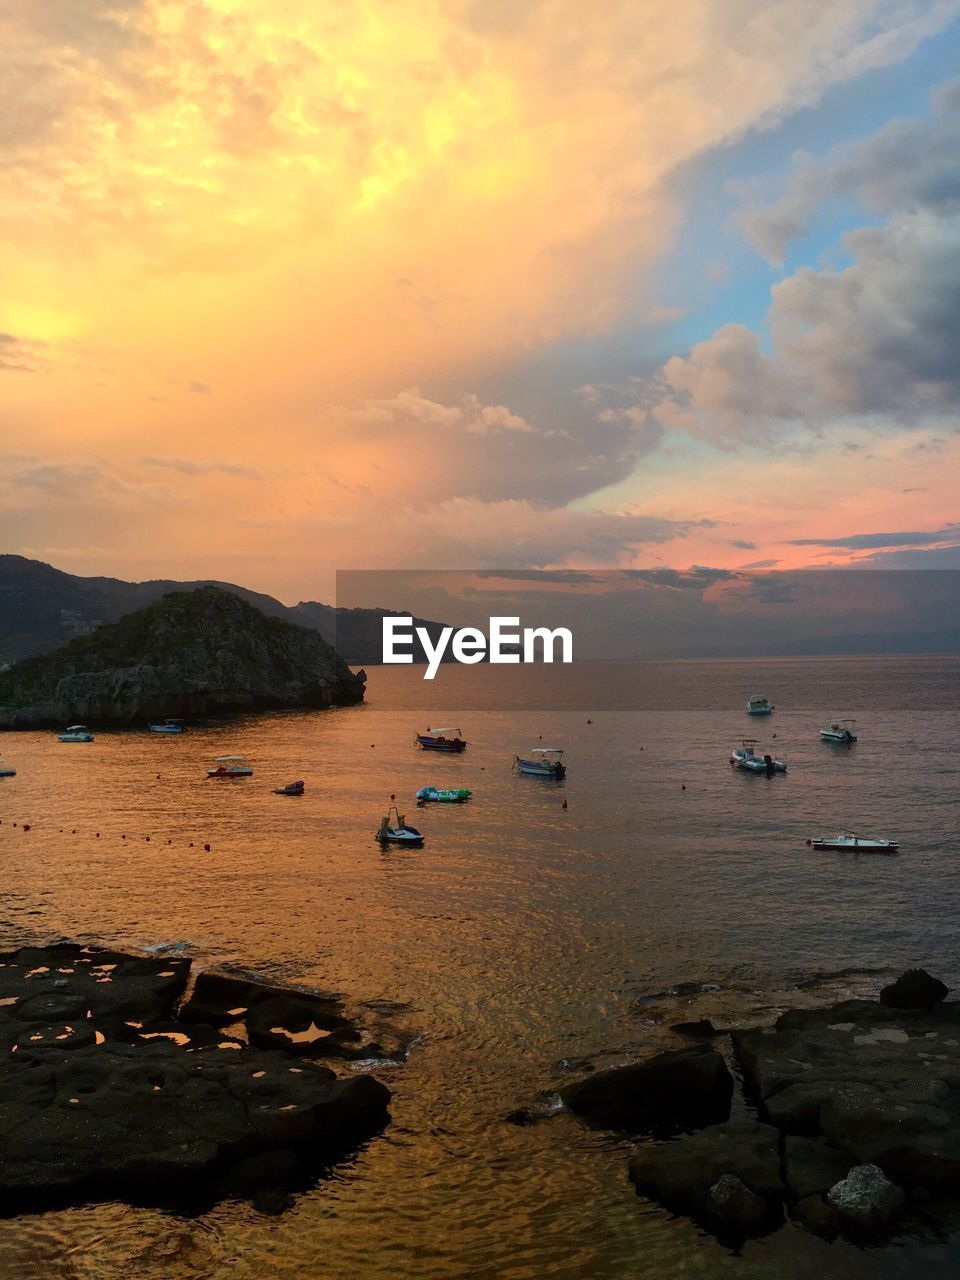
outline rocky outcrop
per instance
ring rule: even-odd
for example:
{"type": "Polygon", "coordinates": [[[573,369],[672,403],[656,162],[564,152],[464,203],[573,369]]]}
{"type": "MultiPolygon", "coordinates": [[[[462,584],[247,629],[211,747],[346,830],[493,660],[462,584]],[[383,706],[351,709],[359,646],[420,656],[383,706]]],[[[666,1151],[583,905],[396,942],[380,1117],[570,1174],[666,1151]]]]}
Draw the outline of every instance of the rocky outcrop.
{"type": "Polygon", "coordinates": [[[596,1126],[633,1132],[661,1132],[710,1124],[727,1118],[733,1093],[733,1080],[722,1056],[705,1046],[699,1045],[690,1049],[662,1053],[643,1062],[597,1072],[567,1087],[561,1095],[567,1108],[596,1126]]]}
{"type": "MultiPolygon", "coordinates": [[[[630,1164],[630,1178],[639,1193],[692,1218],[727,1241],[767,1233],[788,1215],[797,1223],[828,1240],[842,1233],[856,1240],[881,1242],[904,1224],[948,1227],[960,1196],[960,1003],[944,1003],[945,985],[922,970],[911,970],[884,988],[879,1001],[850,1000],[829,1006],[788,1009],[770,1025],[730,1033],[743,1078],[745,1099],[759,1114],[712,1124],[704,1116],[713,1106],[729,1114],[732,1088],[721,1054],[705,1046],[659,1055],[645,1063],[598,1073],[563,1091],[567,1108],[597,1123],[663,1139],[663,1128],[675,1128],[668,1140],[640,1142],[630,1164]]],[[[670,1025],[681,1034],[706,1035],[714,1028],[697,1021],[670,1025]]]]}
{"type": "MultiPolygon", "coordinates": [[[[311,1059],[323,1055],[324,1045],[311,1043],[311,1056],[254,1048],[247,1044],[240,1006],[209,1006],[226,1030],[177,1015],[191,973],[187,960],[139,957],[67,944],[26,949],[0,956],[0,1213],[109,1196],[156,1204],[213,1199],[226,1193],[248,1195],[264,1209],[282,1209],[290,1189],[378,1132],[388,1120],[389,1090],[369,1074],[339,1080],[329,1067],[311,1059]]],[[[260,1008],[277,1001],[276,988],[265,988],[260,1008]]],[[[309,1002],[307,993],[287,993],[290,998],[309,1002]]],[[[247,981],[248,996],[261,994],[247,981]]]]}
{"type": "Polygon", "coordinates": [[[167,716],[189,718],[218,712],[317,707],[363,700],[363,678],[353,674],[319,634],[267,616],[237,597],[213,586],[169,595],[157,603],[74,640],[57,651],[19,663],[0,675],[0,728],[56,726],[72,721],[94,724],[137,724],[167,716]]]}

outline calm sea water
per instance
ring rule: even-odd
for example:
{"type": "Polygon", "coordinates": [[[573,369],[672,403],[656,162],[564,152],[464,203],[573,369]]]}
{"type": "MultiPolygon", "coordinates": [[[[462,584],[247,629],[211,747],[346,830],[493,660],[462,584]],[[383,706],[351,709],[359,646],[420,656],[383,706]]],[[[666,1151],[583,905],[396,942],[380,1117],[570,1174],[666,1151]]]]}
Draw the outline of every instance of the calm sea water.
{"type": "Polygon", "coordinates": [[[511,1109],[547,1099],[586,1059],[599,1064],[636,1057],[672,1043],[668,1022],[707,1013],[730,1022],[788,1001],[874,992],[888,971],[919,963],[955,985],[960,984],[959,658],[670,663],[586,673],[598,707],[615,705],[626,678],[650,691],[650,711],[517,712],[519,673],[490,668],[445,671],[427,716],[418,671],[372,669],[365,706],[322,713],[271,715],[199,726],[180,739],[139,732],[99,733],[93,745],[60,745],[50,733],[0,734],[0,749],[19,774],[0,783],[0,946],[61,936],[132,947],[179,945],[202,963],[231,962],[275,979],[320,986],[381,1009],[417,1040],[404,1064],[376,1068],[395,1093],[390,1129],[276,1220],[233,1202],[193,1220],[111,1203],[0,1222],[0,1276],[78,1280],[220,1278],[477,1277],[639,1280],[656,1277],[956,1276],[960,1243],[916,1240],[878,1252],[826,1244],[790,1227],[734,1256],[689,1224],[637,1198],[626,1180],[629,1143],[587,1130],[565,1113],[527,1129],[503,1123],[511,1109]],[[902,840],[899,857],[813,854],[804,839],[846,827],[902,840]],[[372,835],[392,791],[428,837],[424,849],[381,851],[372,835]],[[565,746],[570,775],[562,786],[513,775],[512,754],[540,743],[565,746]],[[751,733],[788,761],[789,773],[769,779],[731,771],[729,750],[751,733]],[[471,744],[463,757],[435,758],[414,747],[414,732],[428,721],[460,724],[471,744]],[[858,717],[861,741],[850,750],[821,743],[816,726],[838,714],[858,717]],[[204,778],[211,757],[234,752],[247,755],[255,777],[230,784],[204,778]],[[469,805],[414,808],[414,790],[427,783],[473,789],[469,805]],[[759,689],[778,704],[769,722],[747,718],[743,699],[759,689]],[[308,787],[302,800],[274,797],[270,788],[302,776],[308,787]],[[663,995],[679,983],[696,984],[693,995],[663,995]]]}

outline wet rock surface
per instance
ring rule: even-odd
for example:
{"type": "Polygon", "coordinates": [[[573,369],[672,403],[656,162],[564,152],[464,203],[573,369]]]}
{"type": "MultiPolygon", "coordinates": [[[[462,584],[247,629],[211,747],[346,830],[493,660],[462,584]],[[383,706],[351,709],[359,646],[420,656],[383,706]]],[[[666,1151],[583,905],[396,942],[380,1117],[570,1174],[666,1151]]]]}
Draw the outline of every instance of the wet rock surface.
{"type": "Polygon", "coordinates": [[[148,958],[68,943],[0,954],[0,1213],[111,1196],[147,1204],[215,1199],[226,1194],[249,1196],[268,1212],[283,1209],[289,1191],[378,1132],[388,1120],[389,1089],[368,1074],[339,1079],[330,1068],[314,1060],[334,1035],[358,1049],[365,1038],[333,999],[293,991],[210,974],[188,1020],[179,1011],[191,978],[188,959],[148,958]],[[295,1055],[281,1037],[290,1014],[322,1021],[321,1004],[331,1025],[328,1034],[296,1045],[295,1055]],[[277,1047],[255,1048],[242,1015],[259,1007],[277,1034],[277,1047]],[[247,1004],[233,1003],[241,982],[247,1004]],[[211,1015],[206,1021],[196,1019],[201,1006],[211,1015]]]}

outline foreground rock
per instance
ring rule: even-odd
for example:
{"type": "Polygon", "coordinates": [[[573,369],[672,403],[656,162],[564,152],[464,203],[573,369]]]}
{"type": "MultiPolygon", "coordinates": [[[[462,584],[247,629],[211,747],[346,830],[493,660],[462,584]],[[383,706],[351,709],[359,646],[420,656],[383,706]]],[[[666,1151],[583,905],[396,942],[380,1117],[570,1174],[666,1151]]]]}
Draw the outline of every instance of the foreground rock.
{"type": "Polygon", "coordinates": [[[634,1132],[658,1132],[697,1127],[728,1118],[733,1091],[733,1081],[722,1055],[704,1046],[699,1045],[689,1049],[659,1054],[647,1061],[597,1072],[563,1090],[563,1101],[569,1109],[597,1126],[634,1132]]]}
{"type": "Polygon", "coordinates": [[[828,1007],[787,1010],[771,1026],[730,1033],[742,1072],[746,1097],[760,1116],[699,1127],[712,1106],[729,1114],[731,1085],[725,1085],[723,1059],[707,1046],[659,1055],[648,1062],[591,1077],[566,1090],[567,1107],[597,1123],[659,1136],[658,1115],[685,1132],[664,1141],[643,1141],[630,1162],[630,1177],[638,1192],[732,1240],[765,1233],[782,1221],[785,1209],[798,1224],[829,1240],[843,1233],[858,1241],[884,1241],[905,1222],[947,1229],[960,1199],[960,1004],[944,1002],[946,986],[922,970],[911,970],[883,989],[879,1001],[851,1000],[828,1007]]]}
{"type": "MultiPolygon", "coordinates": [[[[250,1196],[265,1208],[283,1208],[288,1190],[376,1133],[388,1121],[389,1090],[368,1074],[341,1080],[327,1066],[281,1050],[249,1048],[238,1024],[234,1035],[202,1022],[180,1020],[177,1011],[189,979],[189,961],[145,958],[65,944],[46,948],[26,948],[0,957],[0,1205],[5,1213],[54,1201],[72,1202],[110,1195],[151,1203],[213,1198],[230,1193],[250,1196]]],[[[220,1006],[220,1018],[236,1023],[239,1008],[220,1006]]]]}
{"type": "Polygon", "coordinates": [[[40,657],[26,659],[0,674],[0,729],[58,726],[71,722],[137,724],[164,717],[191,717],[226,711],[319,707],[362,701],[365,679],[352,673],[319,633],[268,617],[240,598],[212,586],[193,591],[176,593],[40,657]]]}

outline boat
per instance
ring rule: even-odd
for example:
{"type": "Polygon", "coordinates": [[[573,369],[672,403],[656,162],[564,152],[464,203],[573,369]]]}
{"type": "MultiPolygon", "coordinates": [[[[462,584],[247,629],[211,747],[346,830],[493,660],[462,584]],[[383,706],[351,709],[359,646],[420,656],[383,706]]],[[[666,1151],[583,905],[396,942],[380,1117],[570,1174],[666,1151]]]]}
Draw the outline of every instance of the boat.
{"type": "Polygon", "coordinates": [[[767,697],[762,695],[753,695],[748,700],[746,705],[748,714],[755,715],[768,715],[772,713],[774,708],[767,697]]]}
{"type": "Polygon", "coordinates": [[[823,850],[862,852],[896,853],[899,849],[899,842],[882,839],[865,838],[852,833],[844,833],[832,838],[818,838],[808,839],[806,843],[814,849],[823,850]]]}
{"type": "Polygon", "coordinates": [[[466,743],[459,728],[444,728],[432,729],[428,728],[425,733],[416,735],[416,741],[422,749],[458,753],[462,752],[466,747],[466,743]]]}
{"type": "Polygon", "coordinates": [[[273,789],[273,794],[288,796],[303,796],[305,789],[305,784],[303,780],[298,780],[277,788],[273,789]]]}
{"type": "Polygon", "coordinates": [[[759,754],[755,751],[756,740],[750,739],[744,739],[740,747],[733,749],[730,758],[730,763],[734,766],[748,772],[772,774],[777,772],[784,773],[788,770],[785,762],[773,758],[769,753],[759,754]]]}
{"type": "Polygon", "coordinates": [[[244,763],[245,757],[241,755],[227,755],[215,758],[215,767],[207,770],[207,777],[212,778],[239,778],[253,776],[253,768],[244,763]]]}
{"type": "Polygon", "coordinates": [[[519,772],[526,775],[557,780],[562,780],[566,773],[566,767],[563,762],[563,749],[536,748],[531,751],[532,758],[525,758],[515,755],[513,767],[519,772]]]}
{"type": "Polygon", "coordinates": [[[424,786],[417,791],[416,796],[419,803],[431,802],[462,803],[469,800],[473,792],[465,788],[439,788],[432,786],[424,786]]]}
{"type": "Polygon", "coordinates": [[[828,726],[819,728],[820,737],[827,741],[848,745],[856,742],[858,738],[852,727],[856,722],[850,719],[844,719],[833,723],[828,726]]]}
{"type": "Polygon", "coordinates": [[[379,828],[376,833],[376,839],[383,844],[390,843],[418,846],[424,844],[424,836],[419,830],[407,824],[404,816],[399,813],[396,805],[391,805],[387,815],[382,816],[379,828]]]}
{"type": "Polygon", "coordinates": [[[151,723],[147,726],[151,732],[162,734],[182,734],[186,732],[186,727],[180,719],[167,719],[160,723],[151,723]]]}
{"type": "Polygon", "coordinates": [[[0,757],[0,778],[16,776],[16,769],[5,765],[3,757],[0,757]]]}
{"type": "Polygon", "coordinates": [[[94,736],[85,725],[76,725],[68,726],[64,731],[57,735],[59,742],[75,743],[86,743],[94,741],[94,736]]]}

